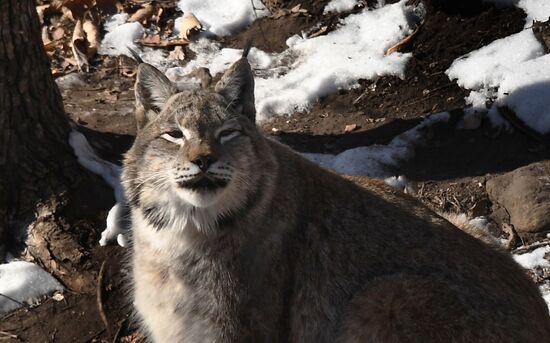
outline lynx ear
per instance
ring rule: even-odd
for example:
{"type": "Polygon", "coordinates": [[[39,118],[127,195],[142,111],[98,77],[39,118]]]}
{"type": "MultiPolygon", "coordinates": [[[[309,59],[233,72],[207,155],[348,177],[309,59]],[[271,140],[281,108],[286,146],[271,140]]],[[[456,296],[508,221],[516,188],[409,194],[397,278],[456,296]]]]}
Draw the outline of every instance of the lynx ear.
{"type": "Polygon", "coordinates": [[[169,79],[160,71],[151,65],[145,63],[141,63],[138,68],[135,86],[135,95],[137,107],[141,106],[145,111],[146,113],[150,111],[159,111],[169,98],[176,93],[176,89],[169,79]]]}
{"type": "Polygon", "coordinates": [[[224,96],[234,110],[242,113],[254,122],[256,113],[254,101],[254,79],[250,65],[245,55],[232,65],[224,74],[215,87],[216,92],[217,92],[224,96]]]}

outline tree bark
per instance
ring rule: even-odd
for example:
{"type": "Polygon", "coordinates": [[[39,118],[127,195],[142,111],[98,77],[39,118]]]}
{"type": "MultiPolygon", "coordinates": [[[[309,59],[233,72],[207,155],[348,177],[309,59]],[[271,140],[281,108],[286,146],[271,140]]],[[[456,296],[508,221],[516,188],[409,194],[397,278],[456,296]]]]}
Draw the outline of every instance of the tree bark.
{"type": "Polygon", "coordinates": [[[59,196],[78,180],[82,172],[68,143],[70,128],[64,112],[61,95],[51,75],[50,62],[44,50],[35,5],[32,0],[0,0],[0,261],[7,245],[13,243],[14,233],[26,229],[36,216],[37,205],[51,202],[60,203],[59,196]]]}

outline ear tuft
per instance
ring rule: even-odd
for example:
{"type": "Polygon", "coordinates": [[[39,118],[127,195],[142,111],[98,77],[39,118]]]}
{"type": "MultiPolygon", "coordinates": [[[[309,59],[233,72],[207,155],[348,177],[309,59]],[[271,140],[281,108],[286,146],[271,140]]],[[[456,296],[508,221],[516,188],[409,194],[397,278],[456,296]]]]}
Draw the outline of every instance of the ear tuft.
{"type": "Polygon", "coordinates": [[[254,122],[256,114],[254,100],[254,79],[250,65],[245,56],[244,56],[233,64],[224,74],[215,87],[216,92],[223,95],[233,109],[242,113],[254,122]]]}
{"type": "Polygon", "coordinates": [[[142,106],[145,111],[159,111],[169,98],[176,93],[176,88],[164,74],[150,64],[145,63],[141,63],[138,68],[135,88],[136,106],[142,106]]]}

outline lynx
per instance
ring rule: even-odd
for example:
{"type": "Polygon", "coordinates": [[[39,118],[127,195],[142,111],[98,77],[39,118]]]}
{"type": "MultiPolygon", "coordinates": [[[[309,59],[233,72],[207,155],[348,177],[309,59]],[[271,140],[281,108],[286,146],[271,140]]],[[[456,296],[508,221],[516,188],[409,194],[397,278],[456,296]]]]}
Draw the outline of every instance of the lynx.
{"type": "Polygon", "coordinates": [[[213,89],[194,89],[179,92],[161,72],[147,64],[140,64],[135,88],[138,135],[124,162],[123,180],[132,220],[133,242],[131,261],[134,304],[144,329],[152,341],[163,343],[200,342],[516,342],[550,342],[550,319],[547,307],[539,292],[511,257],[493,249],[458,229],[408,196],[378,181],[364,178],[349,180],[317,166],[285,146],[262,135],[255,123],[254,80],[248,59],[244,56],[230,67],[213,89]]]}

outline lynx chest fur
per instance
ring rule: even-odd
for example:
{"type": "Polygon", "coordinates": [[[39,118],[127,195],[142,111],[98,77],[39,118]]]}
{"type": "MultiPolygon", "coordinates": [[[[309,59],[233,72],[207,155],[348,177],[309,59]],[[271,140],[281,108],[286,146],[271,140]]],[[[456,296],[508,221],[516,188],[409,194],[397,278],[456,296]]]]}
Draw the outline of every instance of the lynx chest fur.
{"type": "Polygon", "coordinates": [[[136,86],[136,111],[139,130],[134,144],[124,161],[123,180],[132,219],[133,243],[132,254],[133,300],[143,327],[155,343],[195,342],[550,342],[550,320],[547,308],[538,291],[511,258],[488,247],[454,227],[413,200],[376,181],[361,178],[362,187],[316,166],[282,145],[263,136],[255,126],[254,82],[249,64],[244,56],[226,72],[214,90],[177,91],[163,74],[150,65],[140,64],[136,86]]]}

